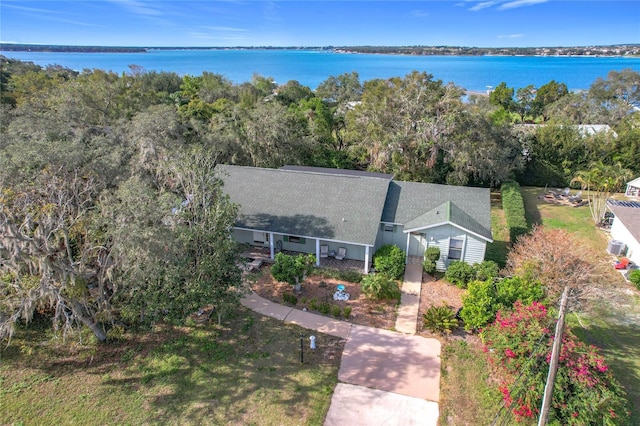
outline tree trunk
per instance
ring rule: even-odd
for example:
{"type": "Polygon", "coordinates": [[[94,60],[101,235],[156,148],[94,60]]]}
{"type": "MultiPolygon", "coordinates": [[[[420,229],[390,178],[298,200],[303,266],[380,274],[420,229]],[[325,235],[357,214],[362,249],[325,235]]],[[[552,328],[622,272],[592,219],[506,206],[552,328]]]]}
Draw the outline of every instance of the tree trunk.
{"type": "Polygon", "coordinates": [[[75,302],[73,304],[74,312],[83,324],[90,328],[96,337],[100,342],[104,342],[107,338],[106,334],[102,328],[90,317],[82,314],[83,310],[82,305],[81,307],[79,303],[75,302]]]}

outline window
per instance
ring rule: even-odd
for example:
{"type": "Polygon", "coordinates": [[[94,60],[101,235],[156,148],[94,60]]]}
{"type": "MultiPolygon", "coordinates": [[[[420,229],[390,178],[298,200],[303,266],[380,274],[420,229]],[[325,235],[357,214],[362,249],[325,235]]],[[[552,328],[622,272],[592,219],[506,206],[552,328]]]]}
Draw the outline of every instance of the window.
{"type": "Polygon", "coordinates": [[[464,241],[463,239],[457,239],[451,238],[449,244],[448,260],[462,260],[462,252],[464,241]]]}
{"type": "Polygon", "coordinates": [[[253,231],[253,239],[254,243],[264,243],[269,241],[269,234],[264,232],[253,231]]]}
{"type": "Polygon", "coordinates": [[[387,232],[393,232],[394,230],[394,225],[390,224],[384,224],[384,231],[387,232]]]}
{"type": "Polygon", "coordinates": [[[305,244],[306,242],[305,238],[301,237],[291,236],[284,236],[284,241],[291,242],[289,243],[305,244]]]}

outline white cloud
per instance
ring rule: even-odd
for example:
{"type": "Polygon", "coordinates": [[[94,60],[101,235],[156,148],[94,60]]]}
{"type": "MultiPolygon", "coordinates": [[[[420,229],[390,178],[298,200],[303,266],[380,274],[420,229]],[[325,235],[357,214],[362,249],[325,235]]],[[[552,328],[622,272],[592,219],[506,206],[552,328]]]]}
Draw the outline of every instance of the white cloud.
{"type": "Polygon", "coordinates": [[[151,7],[153,5],[137,0],[109,0],[110,2],[121,5],[130,11],[136,14],[148,17],[154,17],[161,16],[163,13],[159,10],[155,8],[151,7]]]}
{"type": "Polygon", "coordinates": [[[512,39],[524,37],[524,34],[511,34],[509,35],[499,35],[498,38],[500,39],[509,38],[507,39],[512,39]]]}
{"type": "Polygon", "coordinates": [[[77,20],[78,16],[75,14],[63,12],[57,10],[36,8],[31,7],[19,6],[11,4],[3,4],[2,8],[7,8],[17,10],[21,12],[25,15],[36,19],[54,22],[58,22],[77,26],[96,27],[104,27],[104,26],[82,20],[77,20]]]}
{"type": "Polygon", "coordinates": [[[471,11],[477,11],[494,6],[495,5],[499,3],[496,1],[485,1],[483,2],[477,3],[477,4],[470,8],[468,9],[471,11]]]}
{"type": "Polygon", "coordinates": [[[549,0],[514,0],[516,1],[511,1],[503,4],[498,7],[499,10],[504,10],[517,8],[521,7],[530,6],[547,2],[549,0]]]}
{"type": "Polygon", "coordinates": [[[514,9],[516,8],[530,6],[547,2],[550,0],[512,0],[508,1],[502,0],[489,0],[477,2],[474,0],[467,0],[466,2],[461,4],[459,3],[456,5],[467,5],[470,3],[476,3],[467,10],[472,11],[479,11],[484,9],[491,8],[495,6],[497,10],[503,10],[514,9]]]}

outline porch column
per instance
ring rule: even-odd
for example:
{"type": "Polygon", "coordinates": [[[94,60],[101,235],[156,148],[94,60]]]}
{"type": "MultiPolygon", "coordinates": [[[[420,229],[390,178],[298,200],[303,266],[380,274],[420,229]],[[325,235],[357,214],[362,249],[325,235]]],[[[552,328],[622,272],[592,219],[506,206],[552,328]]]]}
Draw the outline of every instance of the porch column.
{"type": "Polygon", "coordinates": [[[273,260],[275,256],[274,253],[274,236],[273,232],[270,232],[269,235],[270,256],[270,258],[273,260]]]}
{"type": "Polygon", "coordinates": [[[407,235],[406,254],[405,259],[406,264],[408,264],[409,260],[409,253],[410,241],[410,237],[411,233],[409,231],[407,234],[407,235]]]}
{"type": "Polygon", "coordinates": [[[320,239],[316,239],[316,266],[320,266],[320,239]]]}
{"type": "Polygon", "coordinates": [[[365,250],[364,269],[364,273],[367,274],[368,274],[369,270],[369,246],[365,246],[365,250]]]}

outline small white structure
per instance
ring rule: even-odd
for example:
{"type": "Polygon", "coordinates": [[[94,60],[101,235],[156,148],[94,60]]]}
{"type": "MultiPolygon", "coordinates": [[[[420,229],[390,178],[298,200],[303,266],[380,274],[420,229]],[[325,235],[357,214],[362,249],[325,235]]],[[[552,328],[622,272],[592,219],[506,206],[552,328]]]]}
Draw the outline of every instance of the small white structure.
{"type": "Polygon", "coordinates": [[[627,183],[625,195],[626,196],[631,198],[640,199],[640,177],[637,178],[627,183]]]}
{"type": "Polygon", "coordinates": [[[640,202],[628,201],[620,201],[608,200],[608,208],[615,215],[611,228],[611,239],[623,242],[626,247],[626,257],[637,265],[640,265],[640,202]]]}

